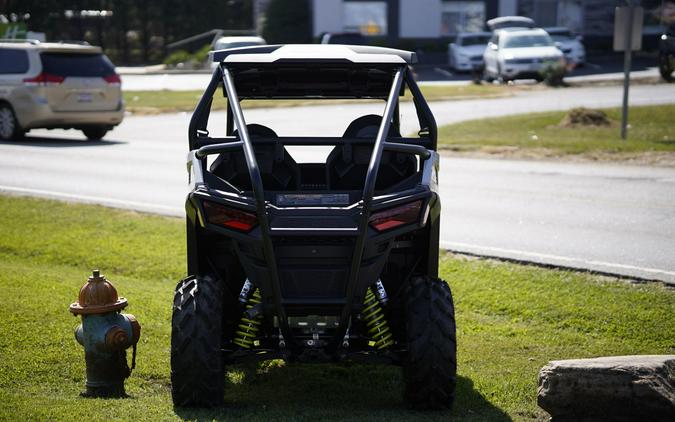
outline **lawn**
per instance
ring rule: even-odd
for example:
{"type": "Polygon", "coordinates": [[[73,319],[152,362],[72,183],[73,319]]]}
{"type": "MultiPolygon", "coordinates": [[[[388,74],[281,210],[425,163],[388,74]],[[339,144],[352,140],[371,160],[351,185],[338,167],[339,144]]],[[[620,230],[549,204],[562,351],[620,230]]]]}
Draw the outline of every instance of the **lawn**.
{"type": "MultiPolygon", "coordinates": [[[[162,90],[160,91],[124,91],[124,97],[126,105],[126,110],[136,114],[152,114],[185,111],[193,111],[203,91],[174,91],[162,90]]],[[[454,100],[464,99],[501,97],[510,95],[517,90],[530,89],[526,87],[511,87],[488,84],[472,85],[431,85],[422,86],[421,90],[427,101],[454,100]]],[[[362,102],[365,100],[321,100],[310,99],[306,100],[247,100],[242,103],[248,108],[277,107],[288,107],[310,105],[326,105],[338,103],[352,103],[356,101],[362,102]]],[[[226,103],[219,91],[212,106],[212,110],[222,110],[226,109],[226,103]]],[[[410,102],[411,98],[408,94],[401,100],[410,102]]]]}
{"type": "Polygon", "coordinates": [[[184,222],[178,219],[52,201],[0,196],[0,405],[0,420],[101,421],[213,420],[449,420],[465,421],[548,420],[535,404],[538,369],[549,360],[623,354],[675,353],[675,291],[658,284],[632,284],[598,276],[444,255],[441,270],[454,292],[457,311],[459,359],[459,385],[455,409],[451,412],[417,412],[407,409],[400,397],[401,379],[399,368],[383,366],[290,364],[276,361],[254,367],[235,367],[228,373],[225,408],[201,411],[173,409],[170,398],[169,357],[170,312],[174,284],[185,272],[184,222]],[[78,320],[67,311],[91,269],[99,267],[115,284],[121,295],[130,299],[127,312],[135,314],[143,327],[136,369],[127,383],[128,400],[83,399],[78,397],[84,383],[84,354],[72,335],[78,320]]]}
{"type": "Polygon", "coordinates": [[[620,138],[620,127],[621,113],[620,108],[604,109],[612,123],[611,127],[583,126],[570,127],[559,125],[567,112],[552,112],[525,114],[505,117],[475,120],[439,127],[439,144],[441,148],[462,152],[482,152],[502,154],[515,154],[551,156],[580,155],[599,158],[628,157],[643,153],[675,152],[675,104],[666,105],[631,107],[629,113],[629,125],[628,140],[624,141],[620,138]]]}

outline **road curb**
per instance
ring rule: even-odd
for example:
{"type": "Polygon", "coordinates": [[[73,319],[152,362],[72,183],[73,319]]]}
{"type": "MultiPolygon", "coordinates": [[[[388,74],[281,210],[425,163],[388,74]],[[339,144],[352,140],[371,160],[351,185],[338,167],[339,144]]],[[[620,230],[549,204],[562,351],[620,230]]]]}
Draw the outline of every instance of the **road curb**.
{"type": "Polygon", "coordinates": [[[651,283],[663,283],[666,287],[675,289],[675,282],[649,277],[645,277],[637,275],[632,275],[577,266],[550,263],[539,261],[504,256],[493,254],[476,253],[464,250],[449,248],[441,246],[441,250],[454,254],[484,259],[489,259],[494,260],[555,270],[564,270],[595,275],[615,278],[627,281],[634,284],[651,283]]]}

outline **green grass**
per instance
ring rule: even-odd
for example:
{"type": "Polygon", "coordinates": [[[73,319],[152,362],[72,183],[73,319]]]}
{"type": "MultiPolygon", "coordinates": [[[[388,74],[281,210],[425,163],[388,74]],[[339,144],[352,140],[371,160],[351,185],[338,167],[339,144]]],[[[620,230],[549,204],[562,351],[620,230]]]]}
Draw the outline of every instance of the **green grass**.
{"type": "Polygon", "coordinates": [[[453,412],[421,413],[408,410],[400,399],[401,379],[399,368],[384,366],[283,364],[276,361],[256,367],[233,368],[228,376],[225,408],[201,411],[173,409],[170,398],[169,342],[172,289],[185,270],[184,224],[182,220],[88,206],[14,197],[0,197],[0,420],[85,420],[98,421],[121,420],[147,421],[188,420],[449,420],[467,421],[548,420],[535,403],[538,370],[549,360],[623,354],[675,353],[675,292],[657,284],[638,285],[582,274],[480,260],[465,260],[447,255],[442,258],[442,274],[454,290],[457,312],[459,359],[458,399],[453,412]],[[126,385],[131,398],[122,400],[79,399],[84,382],[83,352],[72,336],[78,321],[67,311],[92,268],[100,267],[130,304],[126,311],[137,316],[143,328],[136,369],[126,385]]]}
{"type": "Polygon", "coordinates": [[[675,152],[675,127],[673,121],[675,114],[675,104],[666,105],[631,107],[629,113],[629,121],[630,127],[627,141],[621,141],[619,123],[622,115],[619,108],[606,109],[609,118],[617,123],[611,127],[560,127],[559,124],[566,114],[565,112],[534,113],[497,118],[475,120],[443,126],[439,130],[439,144],[442,148],[463,151],[508,152],[521,151],[540,152],[546,155],[560,156],[577,154],[606,156],[652,152],[675,152]]]}
{"type": "MultiPolygon", "coordinates": [[[[123,91],[127,111],[137,114],[151,114],[186,111],[193,111],[203,91],[174,91],[162,90],[160,91],[123,91]]],[[[498,97],[510,95],[513,91],[527,88],[501,86],[489,84],[477,85],[448,86],[422,86],[421,89],[427,101],[453,100],[473,98],[481,98],[498,97]]],[[[248,108],[277,107],[289,107],[309,105],[325,105],[339,103],[361,102],[365,100],[246,100],[243,104],[248,108]]],[[[226,103],[219,91],[212,106],[212,110],[222,110],[226,109],[226,103]]],[[[403,101],[411,101],[410,94],[403,97],[403,101]]]]}

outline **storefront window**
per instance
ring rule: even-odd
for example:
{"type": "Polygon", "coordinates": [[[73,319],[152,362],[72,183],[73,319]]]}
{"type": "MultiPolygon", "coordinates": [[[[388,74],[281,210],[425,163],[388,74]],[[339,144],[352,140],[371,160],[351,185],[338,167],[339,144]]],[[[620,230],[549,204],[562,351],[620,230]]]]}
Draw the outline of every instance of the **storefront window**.
{"type": "Polygon", "coordinates": [[[441,27],[441,34],[444,35],[456,34],[462,32],[475,32],[484,30],[485,16],[485,3],[482,1],[444,1],[442,4],[441,27]]]}
{"type": "Polygon", "coordinates": [[[343,4],[343,28],[345,32],[359,32],[364,35],[387,35],[387,5],[385,1],[345,1],[343,4]]]}

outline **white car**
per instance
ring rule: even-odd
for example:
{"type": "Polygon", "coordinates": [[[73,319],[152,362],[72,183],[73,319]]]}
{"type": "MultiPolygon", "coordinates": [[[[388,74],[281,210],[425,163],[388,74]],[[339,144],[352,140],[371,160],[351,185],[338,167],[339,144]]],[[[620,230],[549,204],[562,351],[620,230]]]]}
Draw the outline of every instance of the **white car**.
{"type": "Polygon", "coordinates": [[[495,31],[484,53],[484,60],[485,64],[484,73],[485,79],[489,81],[495,80],[508,81],[516,79],[543,79],[542,70],[548,65],[559,65],[564,67],[566,63],[562,51],[558,48],[545,30],[539,29],[510,28],[495,31]]]}
{"type": "Polygon", "coordinates": [[[583,37],[574,35],[567,27],[552,27],[550,28],[545,28],[553,40],[563,52],[568,63],[574,64],[575,66],[582,65],[586,59],[586,54],[585,49],[581,41],[583,37]]]}
{"type": "Polygon", "coordinates": [[[458,34],[456,40],[448,45],[448,63],[450,68],[456,71],[470,71],[483,68],[483,54],[492,34],[488,32],[474,32],[472,33],[462,33],[458,34]]]}

